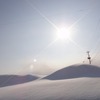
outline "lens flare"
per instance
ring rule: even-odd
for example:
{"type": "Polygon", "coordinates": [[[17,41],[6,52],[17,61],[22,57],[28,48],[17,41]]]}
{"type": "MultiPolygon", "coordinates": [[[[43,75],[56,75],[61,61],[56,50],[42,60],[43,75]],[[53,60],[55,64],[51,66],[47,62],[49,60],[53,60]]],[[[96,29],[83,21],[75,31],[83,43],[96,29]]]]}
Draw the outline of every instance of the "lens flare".
{"type": "Polygon", "coordinates": [[[37,59],[33,59],[33,62],[37,62],[37,59]]]}
{"type": "Polygon", "coordinates": [[[30,68],[30,70],[33,70],[34,67],[31,63],[30,68]]]}

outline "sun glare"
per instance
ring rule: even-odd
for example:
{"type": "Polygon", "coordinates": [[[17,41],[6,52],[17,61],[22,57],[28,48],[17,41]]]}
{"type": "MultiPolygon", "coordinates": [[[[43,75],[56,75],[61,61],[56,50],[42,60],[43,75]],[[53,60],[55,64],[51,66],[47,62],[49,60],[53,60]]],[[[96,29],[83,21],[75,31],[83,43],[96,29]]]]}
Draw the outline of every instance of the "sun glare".
{"type": "Polygon", "coordinates": [[[70,33],[71,33],[70,29],[65,28],[67,27],[61,27],[63,28],[59,28],[57,31],[57,37],[60,39],[65,40],[69,39],[70,41],[70,33]]]}

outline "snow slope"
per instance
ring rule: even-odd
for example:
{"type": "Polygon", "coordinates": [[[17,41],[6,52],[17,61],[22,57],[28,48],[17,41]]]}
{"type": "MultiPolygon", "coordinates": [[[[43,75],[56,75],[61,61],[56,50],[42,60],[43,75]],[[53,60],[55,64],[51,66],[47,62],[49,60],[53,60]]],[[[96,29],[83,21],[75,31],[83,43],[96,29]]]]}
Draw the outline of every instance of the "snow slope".
{"type": "MultiPolygon", "coordinates": [[[[54,79],[56,80],[48,80],[46,79],[38,80],[31,82],[23,84],[17,85],[6,87],[0,88],[0,100],[100,100],[100,77],[94,77],[90,76],[92,77],[82,77],[67,79],[63,78],[62,80],[54,79]]],[[[90,66],[88,65],[84,65],[84,67],[88,66],[88,70],[87,73],[90,73],[90,66]]],[[[96,67],[98,66],[93,66],[93,67],[95,71],[95,67],[98,68],[96,67]]],[[[82,66],[80,69],[84,69],[82,66]]],[[[81,66],[79,65],[75,67],[78,68],[76,67],[81,66]]],[[[60,71],[63,70],[62,68],[60,71]]],[[[93,74],[94,76],[94,73],[93,74]]]]}

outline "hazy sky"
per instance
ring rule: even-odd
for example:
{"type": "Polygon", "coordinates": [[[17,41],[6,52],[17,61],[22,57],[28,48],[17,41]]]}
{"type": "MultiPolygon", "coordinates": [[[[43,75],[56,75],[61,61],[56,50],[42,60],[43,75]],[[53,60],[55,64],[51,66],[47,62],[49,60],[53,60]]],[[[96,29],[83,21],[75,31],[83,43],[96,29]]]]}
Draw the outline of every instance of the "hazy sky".
{"type": "Polygon", "coordinates": [[[86,58],[87,56],[86,51],[89,50],[91,54],[92,57],[95,57],[94,62],[98,64],[97,58],[99,58],[100,54],[100,46],[100,0],[0,0],[0,74],[9,73],[15,73],[15,72],[25,68],[28,69],[30,64],[34,63],[37,63],[41,65],[41,69],[44,69],[43,65],[48,66],[51,68],[63,67],[71,64],[82,63],[84,60],[86,64],[87,63],[86,58]],[[70,36],[71,40],[67,39],[66,40],[58,39],[57,38],[57,31],[55,27],[60,28],[64,26],[67,30],[70,26],[71,28],[71,32],[70,36]],[[35,60],[36,58],[37,62],[35,62],[34,58],[35,60]]]}

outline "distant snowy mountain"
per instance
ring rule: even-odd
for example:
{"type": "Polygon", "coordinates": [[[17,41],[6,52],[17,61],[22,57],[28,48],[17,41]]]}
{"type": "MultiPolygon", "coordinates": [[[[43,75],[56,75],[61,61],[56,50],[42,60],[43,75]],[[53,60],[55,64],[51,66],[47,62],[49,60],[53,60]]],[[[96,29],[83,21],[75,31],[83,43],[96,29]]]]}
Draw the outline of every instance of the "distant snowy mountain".
{"type": "Polygon", "coordinates": [[[69,66],[65,68],[59,70],[44,78],[45,79],[53,80],[66,79],[76,78],[85,77],[100,77],[100,67],[92,65],[88,65],[84,64],[85,65],[77,65],[69,66]]]}
{"type": "Polygon", "coordinates": [[[3,87],[13,85],[20,84],[32,81],[37,79],[38,77],[37,76],[27,75],[22,76],[16,75],[0,75],[0,87],[3,87]]]}

